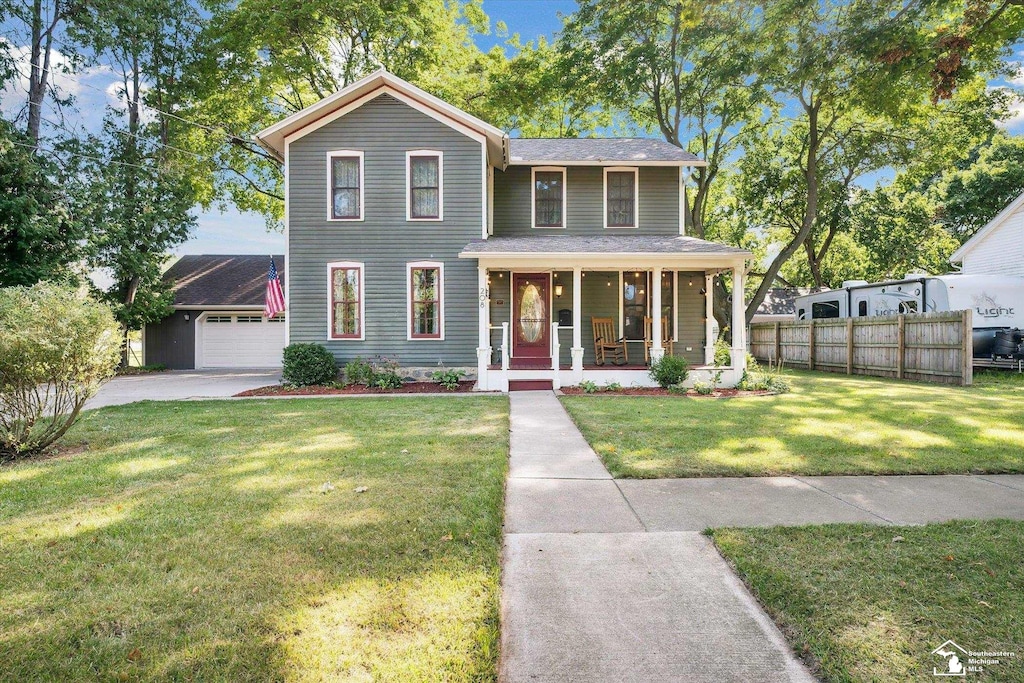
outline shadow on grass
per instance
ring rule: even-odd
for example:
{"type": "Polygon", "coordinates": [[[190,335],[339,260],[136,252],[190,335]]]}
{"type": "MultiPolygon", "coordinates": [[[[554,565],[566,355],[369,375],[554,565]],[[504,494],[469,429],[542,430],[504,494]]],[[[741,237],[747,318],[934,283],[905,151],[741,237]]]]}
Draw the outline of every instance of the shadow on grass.
{"type": "Polygon", "coordinates": [[[792,373],[793,393],[773,397],[739,398],[719,401],[677,398],[572,396],[561,399],[577,424],[616,477],[742,476],[842,474],[1024,472],[1024,392],[999,384],[968,389],[815,373],[792,373]]]}
{"type": "Polygon", "coordinates": [[[503,482],[507,452],[507,409],[503,399],[446,400],[159,403],[91,411],[70,438],[89,441],[91,450],[76,457],[0,468],[0,533],[4,539],[4,583],[0,591],[0,680],[124,679],[279,680],[444,678],[452,680],[493,679],[497,655],[499,555],[503,482]]]}

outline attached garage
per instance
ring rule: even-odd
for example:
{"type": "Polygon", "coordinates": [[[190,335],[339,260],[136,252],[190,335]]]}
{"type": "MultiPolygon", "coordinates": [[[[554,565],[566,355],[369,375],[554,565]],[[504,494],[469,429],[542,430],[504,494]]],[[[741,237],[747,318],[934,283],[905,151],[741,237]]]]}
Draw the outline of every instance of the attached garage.
{"type": "MultiPolygon", "coordinates": [[[[144,363],[163,364],[172,369],[237,368],[275,368],[281,366],[283,349],[286,344],[286,326],[284,313],[269,320],[262,314],[270,261],[270,255],[197,255],[180,257],[163,276],[174,294],[174,314],[159,322],[147,325],[143,335],[144,363]]],[[[283,256],[277,255],[274,259],[282,282],[285,276],[283,256]]]]}

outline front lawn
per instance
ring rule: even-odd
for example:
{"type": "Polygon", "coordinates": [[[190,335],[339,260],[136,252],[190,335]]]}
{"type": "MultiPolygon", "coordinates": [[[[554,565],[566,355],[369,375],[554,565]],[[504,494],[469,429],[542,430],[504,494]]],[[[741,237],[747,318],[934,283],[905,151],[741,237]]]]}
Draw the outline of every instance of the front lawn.
{"type": "Polygon", "coordinates": [[[712,532],[716,544],[786,634],[795,650],[809,660],[821,679],[834,682],[935,680],[932,670],[948,673],[948,660],[931,652],[950,639],[966,651],[1015,652],[1017,657],[996,656],[1000,664],[982,665],[984,672],[969,671],[969,658],[953,648],[965,669],[967,680],[1024,681],[1024,564],[1024,522],[999,520],[995,521],[960,521],[917,527],[881,527],[873,525],[834,525],[795,528],[721,529],[712,532]]]}
{"type": "Polygon", "coordinates": [[[66,441],[89,446],[53,457],[0,468],[0,679],[15,681],[96,680],[294,681],[311,680],[489,680],[496,677],[502,501],[508,449],[507,402],[502,396],[451,399],[423,398],[145,403],[88,412],[66,441]]]}
{"type": "Polygon", "coordinates": [[[639,397],[565,396],[562,403],[615,477],[657,478],[661,477],[935,473],[1024,472],[1024,379],[1019,375],[981,373],[975,386],[964,388],[809,372],[790,372],[793,392],[778,396],[707,400],[639,397]]]}

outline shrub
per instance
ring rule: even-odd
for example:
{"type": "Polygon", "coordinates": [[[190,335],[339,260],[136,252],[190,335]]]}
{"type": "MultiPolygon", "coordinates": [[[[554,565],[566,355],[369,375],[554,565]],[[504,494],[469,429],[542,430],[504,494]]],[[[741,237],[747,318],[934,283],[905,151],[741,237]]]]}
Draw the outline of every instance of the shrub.
{"type": "Polygon", "coordinates": [[[432,378],[445,389],[450,391],[454,391],[458,389],[460,380],[465,375],[464,371],[452,369],[444,369],[433,372],[432,378]]]}
{"type": "Polygon", "coordinates": [[[604,390],[608,392],[613,392],[618,391],[622,389],[622,384],[615,382],[605,385],[604,390]]]}
{"type": "Polygon", "coordinates": [[[717,366],[729,366],[732,364],[731,353],[731,348],[728,342],[723,337],[716,340],[714,347],[714,364],[717,366]]]}
{"type": "Polygon", "coordinates": [[[688,364],[685,358],[669,355],[665,355],[650,364],[649,376],[663,388],[668,388],[683,383],[688,375],[688,364]]]}
{"type": "Polygon", "coordinates": [[[312,343],[294,343],[284,348],[282,376],[284,383],[295,386],[325,385],[333,382],[337,379],[338,371],[337,363],[332,353],[320,344],[312,343]]]}
{"type": "Polygon", "coordinates": [[[373,367],[370,362],[358,356],[356,359],[350,361],[345,365],[344,372],[345,381],[350,384],[356,384],[368,386],[373,385],[373,367]]]}
{"type": "Polygon", "coordinates": [[[693,387],[696,393],[700,395],[710,395],[714,393],[715,387],[711,384],[699,381],[694,383],[693,387]]]}
{"type": "Polygon", "coordinates": [[[399,371],[399,364],[395,360],[382,357],[377,357],[371,364],[372,376],[370,386],[383,389],[396,389],[401,387],[403,383],[403,379],[399,371]]]}
{"type": "Polygon", "coordinates": [[[582,391],[587,394],[596,393],[599,389],[598,385],[594,381],[584,380],[580,382],[579,386],[582,391]]]}
{"type": "Polygon", "coordinates": [[[60,439],[77,420],[84,404],[114,373],[120,360],[122,333],[109,307],[78,294],[73,290],[42,282],[31,287],[0,288],[0,462],[38,454],[60,439]]]}

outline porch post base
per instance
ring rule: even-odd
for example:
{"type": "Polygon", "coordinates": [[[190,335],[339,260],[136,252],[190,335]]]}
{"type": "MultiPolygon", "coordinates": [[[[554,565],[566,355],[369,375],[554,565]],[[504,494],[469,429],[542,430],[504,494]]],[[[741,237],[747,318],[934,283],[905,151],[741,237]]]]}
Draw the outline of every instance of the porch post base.
{"type": "Polygon", "coordinates": [[[584,347],[572,347],[570,350],[571,358],[572,380],[575,385],[577,385],[583,381],[583,367],[584,347]]]}
{"type": "Polygon", "coordinates": [[[650,350],[651,363],[655,362],[661,359],[665,354],[665,349],[662,347],[652,347],[650,350]]]}
{"type": "Polygon", "coordinates": [[[746,360],[747,350],[744,348],[731,348],[731,363],[733,368],[740,374],[746,369],[746,360]]]}
{"type": "Polygon", "coordinates": [[[488,368],[492,352],[492,347],[477,347],[478,367],[477,373],[478,381],[477,385],[479,390],[484,391],[490,390],[488,383],[488,368]]]}

